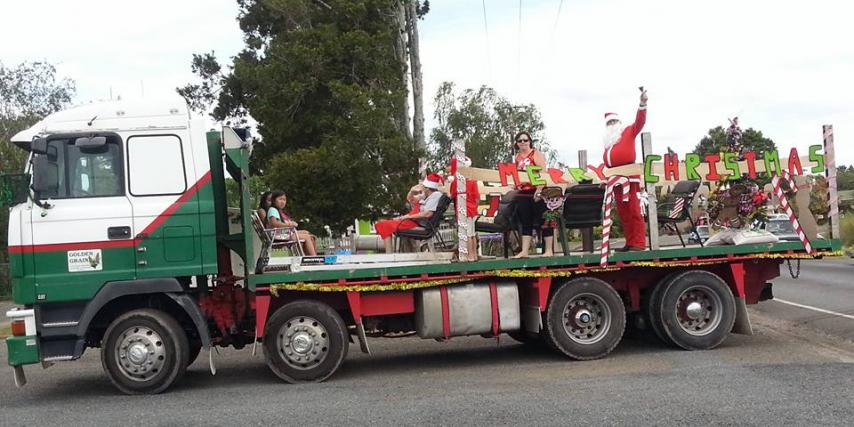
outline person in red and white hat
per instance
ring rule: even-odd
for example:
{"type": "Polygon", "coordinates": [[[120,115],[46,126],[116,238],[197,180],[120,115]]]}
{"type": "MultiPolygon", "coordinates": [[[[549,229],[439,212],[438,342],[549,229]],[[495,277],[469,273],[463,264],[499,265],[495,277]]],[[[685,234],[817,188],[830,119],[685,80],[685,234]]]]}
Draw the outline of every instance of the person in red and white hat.
{"type": "Polygon", "coordinates": [[[436,173],[429,173],[421,185],[423,190],[423,194],[419,209],[411,211],[410,213],[388,220],[379,221],[375,225],[376,230],[383,240],[386,254],[393,252],[391,237],[396,231],[411,229],[420,226],[416,220],[430,218],[437,209],[442,196],[440,189],[444,182],[442,176],[436,173]]]}
{"type": "MultiPolygon", "coordinates": [[[[636,155],[635,140],[642,130],[646,119],[646,109],[648,98],[646,91],[642,91],[640,98],[640,103],[634,123],[625,127],[616,113],[605,113],[606,132],[603,139],[605,151],[603,155],[605,166],[609,168],[631,164],[636,162],[636,155]]],[[[618,214],[622,220],[626,242],[624,247],[615,250],[620,252],[629,251],[642,251],[646,248],[644,219],[641,213],[638,195],[640,188],[640,180],[631,180],[629,187],[629,202],[621,202],[622,192],[625,190],[621,187],[615,187],[615,197],[618,214]]]]}

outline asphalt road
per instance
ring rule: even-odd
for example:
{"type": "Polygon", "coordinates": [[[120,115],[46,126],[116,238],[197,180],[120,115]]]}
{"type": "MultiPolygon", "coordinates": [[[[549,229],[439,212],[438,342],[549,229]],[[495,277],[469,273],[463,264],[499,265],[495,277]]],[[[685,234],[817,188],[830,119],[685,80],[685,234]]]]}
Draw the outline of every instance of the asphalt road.
{"type": "MultiPolygon", "coordinates": [[[[793,305],[790,303],[817,308],[854,317],[854,259],[847,257],[839,257],[822,260],[805,261],[801,263],[800,274],[797,279],[792,279],[786,263],[781,268],[781,276],[773,282],[774,301],[758,305],[757,309],[770,317],[792,322],[818,332],[845,338],[854,341],[854,319],[793,305]]],[[[792,271],[797,274],[797,264],[792,262],[792,271]]]]}
{"type": "MultiPolygon", "coordinates": [[[[23,389],[14,388],[10,369],[0,369],[0,425],[215,425],[320,424],[325,425],[504,424],[563,425],[584,423],[614,425],[632,424],[851,425],[854,415],[854,343],[846,339],[854,328],[854,320],[838,319],[771,300],[751,308],[754,336],[732,335],[715,351],[689,352],[668,348],[643,333],[630,333],[609,357],[597,361],[572,362],[549,352],[516,343],[510,339],[456,338],[445,343],[411,338],[372,339],[373,356],[363,355],[355,345],[341,370],[326,383],[293,386],[280,382],[267,369],[261,356],[251,356],[251,350],[224,350],[216,359],[218,374],[211,377],[205,360],[197,361],[178,385],[163,395],[136,397],[118,395],[102,372],[97,350],[89,350],[81,361],[56,365],[47,370],[28,367],[29,384],[23,389]]],[[[791,301],[843,311],[854,302],[854,265],[848,261],[823,261],[804,264],[800,281],[782,278],[775,281],[775,295],[791,301]]],[[[0,359],[7,358],[3,346],[0,359]]]]}

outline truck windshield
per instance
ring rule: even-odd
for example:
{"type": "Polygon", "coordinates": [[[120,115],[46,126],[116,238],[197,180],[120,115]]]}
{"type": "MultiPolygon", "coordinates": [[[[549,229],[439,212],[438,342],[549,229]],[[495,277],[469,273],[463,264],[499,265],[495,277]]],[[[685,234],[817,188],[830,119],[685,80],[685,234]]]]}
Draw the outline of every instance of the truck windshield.
{"type": "Polygon", "coordinates": [[[81,148],[74,145],[75,138],[53,139],[48,144],[47,154],[49,161],[57,165],[59,186],[53,194],[43,194],[42,197],[57,199],[72,198],[116,196],[123,194],[123,180],[120,145],[114,141],[110,141],[101,147],[93,148],[81,148]]]}

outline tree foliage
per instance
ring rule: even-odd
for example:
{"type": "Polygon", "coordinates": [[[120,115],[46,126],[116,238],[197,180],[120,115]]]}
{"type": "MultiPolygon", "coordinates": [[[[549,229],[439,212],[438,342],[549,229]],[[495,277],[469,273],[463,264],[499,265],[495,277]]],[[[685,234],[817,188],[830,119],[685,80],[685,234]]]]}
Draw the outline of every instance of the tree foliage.
{"type": "Polygon", "coordinates": [[[827,180],[824,175],[811,175],[809,179],[812,187],[810,194],[809,209],[816,219],[818,225],[823,225],[827,223],[830,209],[828,202],[828,193],[829,189],[827,180]]]}
{"type": "Polygon", "coordinates": [[[212,52],[193,56],[192,69],[201,81],[177,89],[194,109],[203,110],[213,106],[212,115],[217,120],[243,122],[250,116],[256,121],[263,143],[255,149],[251,163],[254,172],[263,173],[270,186],[288,191],[289,209],[294,216],[309,218],[313,230],[328,224],[340,231],[358,217],[375,217],[402,208],[406,191],[417,179],[418,152],[406,131],[408,124],[400,113],[406,109],[407,93],[405,52],[400,51],[401,28],[398,18],[404,4],[398,0],[238,0],[240,10],[238,19],[247,46],[224,69],[212,52]]]}
{"type": "MultiPolygon", "coordinates": [[[[55,67],[49,63],[39,62],[25,62],[13,67],[7,67],[0,63],[0,174],[22,173],[27,152],[10,143],[15,134],[28,128],[46,116],[61,109],[71,101],[75,91],[75,84],[71,79],[57,77],[55,67]]],[[[5,258],[6,254],[7,238],[8,210],[0,208],[0,258],[5,258]]]]}
{"type": "MultiPolygon", "coordinates": [[[[693,152],[701,155],[712,154],[728,151],[728,147],[726,131],[722,126],[718,126],[709,130],[708,134],[702,138],[695,148],[693,152]]],[[[757,154],[757,159],[761,159],[765,151],[777,150],[776,144],[771,139],[764,136],[761,131],[756,130],[752,128],[749,128],[742,133],[741,142],[745,151],[755,151],[757,154]]]]}
{"type": "Polygon", "coordinates": [[[837,189],[840,191],[850,190],[854,190],[854,166],[848,166],[842,165],[837,168],[837,189]]]}
{"type": "Polygon", "coordinates": [[[75,90],[74,83],[69,79],[57,79],[54,65],[41,62],[26,62],[13,67],[7,67],[0,63],[0,173],[10,173],[22,170],[26,152],[10,144],[11,138],[17,133],[28,128],[49,114],[59,110],[70,102],[75,90]]]}
{"type": "Polygon", "coordinates": [[[544,136],[545,127],[539,110],[532,104],[514,104],[500,95],[493,89],[486,86],[458,91],[452,82],[444,82],[439,88],[434,98],[436,127],[432,129],[428,146],[430,166],[435,169],[443,169],[449,162],[452,152],[452,144],[454,140],[463,140],[466,145],[466,153],[472,160],[473,167],[495,168],[498,163],[510,160],[513,152],[512,142],[516,133],[523,130],[529,131],[535,141],[535,148],[542,151],[551,163],[555,156],[544,136]]]}

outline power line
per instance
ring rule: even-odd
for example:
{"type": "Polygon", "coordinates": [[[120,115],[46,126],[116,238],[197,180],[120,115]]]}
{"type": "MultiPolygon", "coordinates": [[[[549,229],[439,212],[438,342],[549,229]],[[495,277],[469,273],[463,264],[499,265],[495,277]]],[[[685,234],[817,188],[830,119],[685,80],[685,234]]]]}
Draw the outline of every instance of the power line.
{"type": "Polygon", "coordinates": [[[482,7],[484,24],[484,28],[486,40],[486,53],[488,72],[488,80],[491,85],[492,76],[491,69],[492,71],[489,34],[485,0],[482,0],[482,7]]]}
{"type": "Polygon", "coordinates": [[[552,30],[549,37],[548,48],[546,56],[546,66],[542,67],[542,71],[543,77],[551,77],[554,72],[554,63],[556,59],[556,56],[554,52],[555,48],[555,38],[558,27],[560,21],[560,17],[564,0],[560,0],[552,30]]]}
{"type": "Polygon", "coordinates": [[[560,0],[560,1],[555,20],[550,37],[550,42],[549,40],[550,48],[550,54],[552,50],[553,52],[554,39],[559,22],[562,9],[562,6],[564,2],[564,0],[560,0]]]}
{"type": "Polygon", "coordinates": [[[522,0],[519,0],[518,26],[517,43],[517,78],[516,84],[517,92],[519,92],[520,87],[521,65],[521,53],[522,49],[521,45],[522,41],[522,0]]]}

